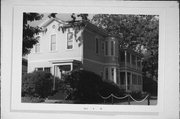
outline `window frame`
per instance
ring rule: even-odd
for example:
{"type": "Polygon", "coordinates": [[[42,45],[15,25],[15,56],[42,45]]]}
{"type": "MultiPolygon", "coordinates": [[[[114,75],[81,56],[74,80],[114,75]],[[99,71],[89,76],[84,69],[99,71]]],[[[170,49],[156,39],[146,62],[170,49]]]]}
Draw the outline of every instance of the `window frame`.
{"type": "Polygon", "coordinates": [[[66,48],[68,50],[74,49],[73,48],[73,42],[74,44],[73,40],[74,42],[73,38],[73,34],[74,36],[73,32],[68,31],[67,36],[66,43],[67,41],[66,48]],[[67,44],[71,42],[72,44],[71,43],[72,47],[68,48],[69,45],[67,44]],[[72,35],[72,37],[69,41],[69,35],[72,35]]]}
{"type": "Polygon", "coordinates": [[[115,56],[115,41],[110,41],[111,48],[111,52],[110,50],[111,53],[111,56],[115,56]]]}
{"type": "Polygon", "coordinates": [[[57,51],[57,34],[51,34],[50,37],[50,51],[53,52],[57,51]],[[55,36],[55,43],[54,42],[53,44],[55,44],[55,48],[53,51],[52,49],[52,36],[55,36]]]}

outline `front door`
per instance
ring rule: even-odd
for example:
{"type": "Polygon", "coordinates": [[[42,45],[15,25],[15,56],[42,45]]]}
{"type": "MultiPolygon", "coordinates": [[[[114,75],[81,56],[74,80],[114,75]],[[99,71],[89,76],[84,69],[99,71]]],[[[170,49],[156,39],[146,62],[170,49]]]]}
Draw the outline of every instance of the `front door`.
{"type": "Polygon", "coordinates": [[[70,64],[68,65],[60,65],[59,64],[58,69],[60,76],[59,78],[63,80],[65,75],[69,72],[71,71],[71,65],[70,64]]]}

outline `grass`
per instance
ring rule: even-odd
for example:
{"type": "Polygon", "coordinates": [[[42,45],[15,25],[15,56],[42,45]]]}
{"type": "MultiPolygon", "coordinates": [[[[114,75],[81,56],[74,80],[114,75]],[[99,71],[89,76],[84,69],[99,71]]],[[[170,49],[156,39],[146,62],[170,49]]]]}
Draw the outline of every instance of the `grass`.
{"type": "Polygon", "coordinates": [[[21,100],[21,102],[26,103],[39,103],[44,102],[44,99],[43,98],[35,97],[31,97],[25,96],[27,97],[22,97],[21,100]]]}

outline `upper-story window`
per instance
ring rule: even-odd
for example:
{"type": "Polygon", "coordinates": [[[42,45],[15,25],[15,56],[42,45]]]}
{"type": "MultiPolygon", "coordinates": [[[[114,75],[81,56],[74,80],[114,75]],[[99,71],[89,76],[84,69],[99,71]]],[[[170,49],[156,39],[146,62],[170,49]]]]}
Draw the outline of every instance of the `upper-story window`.
{"type": "Polygon", "coordinates": [[[39,41],[35,44],[34,49],[35,47],[35,53],[39,53],[40,51],[40,37],[37,37],[37,41],[39,41]]]}
{"type": "Polygon", "coordinates": [[[132,64],[135,65],[136,65],[136,56],[134,55],[132,55],[132,64]]]}
{"type": "Polygon", "coordinates": [[[130,54],[131,53],[127,52],[127,63],[130,63],[130,54]]]}
{"type": "Polygon", "coordinates": [[[105,79],[109,79],[109,75],[108,68],[105,68],[105,79]]]}
{"type": "Polygon", "coordinates": [[[114,41],[111,41],[111,56],[114,56],[115,52],[115,46],[114,41]]]}
{"type": "Polygon", "coordinates": [[[124,85],[125,83],[125,72],[120,72],[120,81],[121,85],[124,85]]]}
{"type": "Polygon", "coordinates": [[[95,40],[95,51],[98,55],[99,51],[99,41],[97,37],[95,40]]]}
{"type": "Polygon", "coordinates": [[[120,62],[125,62],[125,51],[120,51],[120,62]]]}
{"type": "Polygon", "coordinates": [[[104,53],[104,42],[102,42],[102,50],[104,53]]]}
{"type": "Polygon", "coordinates": [[[139,57],[137,57],[137,66],[140,67],[141,67],[141,58],[139,57]]]}
{"type": "Polygon", "coordinates": [[[51,51],[55,51],[56,49],[56,34],[52,34],[54,35],[51,35],[51,44],[50,49],[51,51]]]}
{"type": "Polygon", "coordinates": [[[138,83],[137,80],[137,75],[136,74],[132,74],[132,83],[136,85],[138,83]]]}
{"type": "Polygon", "coordinates": [[[112,80],[114,80],[114,68],[111,68],[111,71],[112,75],[111,73],[112,77],[112,80]]]}
{"type": "Polygon", "coordinates": [[[68,32],[67,35],[67,49],[72,49],[73,47],[73,33],[72,32],[68,32]]]}
{"type": "Polygon", "coordinates": [[[108,55],[108,41],[105,41],[105,55],[108,55]]]}

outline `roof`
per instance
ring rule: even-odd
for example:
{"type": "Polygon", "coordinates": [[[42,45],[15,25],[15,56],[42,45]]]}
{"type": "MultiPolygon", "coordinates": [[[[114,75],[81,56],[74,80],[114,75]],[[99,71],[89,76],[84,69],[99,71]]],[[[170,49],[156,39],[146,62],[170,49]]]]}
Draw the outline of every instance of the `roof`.
{"type": "MultiPolygon", "coordinates": [[[[119,35],[112,35],[108,34],[108,32],[101,28],[100,28],[93,24],[88,21],[86,21],[80,22],[78,21],[74,23],[77,25],[83,23],[85,24],[85,28],[87,28],[89,30],[95,31],[102,35],[107,37],[111,37],[122,38],[122,35],[117,36],[119,35]]],[[[49,18],[45,20],[45,21],[38,25],[39,27],[44,28],[54,21],[56,21],[62,24],[63,24],[63,26],[67,27],[71,27],[69,25],[70,21],[64,21],[58,18],[49,18]]]]}
{"type": "Polygon", "coordinates": [[[47,26],[54,21],[56,21],[63,24],[66,24],[66,22],[60,19],[56,18],[50,18],[46,19],[46,20],[37,26],[42,27],[46,27],[47,26]]]}

